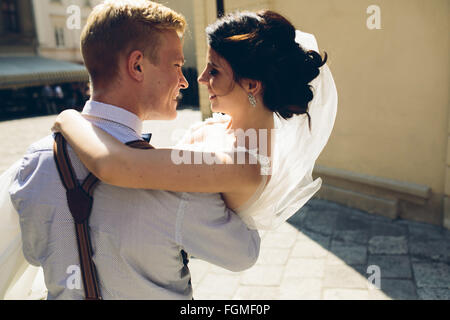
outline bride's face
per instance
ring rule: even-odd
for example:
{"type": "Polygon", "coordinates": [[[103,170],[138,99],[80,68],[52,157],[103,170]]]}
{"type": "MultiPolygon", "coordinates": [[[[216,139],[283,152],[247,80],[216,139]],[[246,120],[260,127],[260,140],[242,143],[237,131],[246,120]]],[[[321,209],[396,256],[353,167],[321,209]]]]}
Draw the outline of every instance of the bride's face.
{"type": "Polygon", "coordinates": [[[212,49],[209,46],[207,54],[207,64],[204,70],[198,79],[199,82],[207,87],[209,94],[209,99],[211,103],[211,108],[213,112],[219,112],[232,115],[236,113],[248,99],[245,90],[235,82],[233,76],[233,71],[229,63],[212,49]]]}

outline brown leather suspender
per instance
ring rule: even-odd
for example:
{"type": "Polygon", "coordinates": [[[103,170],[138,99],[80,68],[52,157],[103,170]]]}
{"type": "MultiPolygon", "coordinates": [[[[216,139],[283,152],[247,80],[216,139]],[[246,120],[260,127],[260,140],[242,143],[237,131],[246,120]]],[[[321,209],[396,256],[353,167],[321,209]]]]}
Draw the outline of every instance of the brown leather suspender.
{"type": "MultiPolygon", "coordinates": [[[[88,220],[91,212],[93,201],[92,195],[99,181],[91,172],[80,186],[78,182],[69,157],[67,151],[67,145],[66,141],[62,135],[58,133],[55,135],[54,152],[54,156],[57,168],[62,182],[65,188],[69,209],[74,219],[76,232],[81,271],[82,275],[86,300],[102,300],[96,269],[92,257],[92,246],[90,241],[88,220]]],[[[142,140],[138,140],[127,143],[128,146],[141,149],[149,149],[153,148],[150,144],[142,140]]]]}

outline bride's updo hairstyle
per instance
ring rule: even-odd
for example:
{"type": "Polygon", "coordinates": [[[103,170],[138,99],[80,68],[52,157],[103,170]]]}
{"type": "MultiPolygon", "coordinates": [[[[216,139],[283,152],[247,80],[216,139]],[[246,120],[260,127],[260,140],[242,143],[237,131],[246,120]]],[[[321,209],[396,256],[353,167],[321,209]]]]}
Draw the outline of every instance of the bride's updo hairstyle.
{"type": "Polygon", "coordinates": [[[311,119],[308,110],[308,104],[313,98],[313,91],[309,83],[319,75],[319,68],[327,62],[327,55],[322,59],[321,55],[314,51],[306,51],[295,42],[296,32],[295,27],[284,17],[274,11],[261,11],[256,13],[250,12],[239,12],[226,15],[211,25],[206,30],[209,46],[229,63],[234,73],[234,80],[238,83],[245,78],[261,81],[263,88],[263,101],[266,107],[286,120],[294,115],[307,114],[310,123],[311,119]]]}

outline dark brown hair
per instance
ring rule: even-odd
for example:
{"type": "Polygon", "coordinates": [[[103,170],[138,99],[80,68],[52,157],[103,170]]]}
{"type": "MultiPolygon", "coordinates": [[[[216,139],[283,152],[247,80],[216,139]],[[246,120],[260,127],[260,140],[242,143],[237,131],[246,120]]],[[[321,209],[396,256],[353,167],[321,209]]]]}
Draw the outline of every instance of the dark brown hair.
{"type": "Polygon", "coordinates": [[[255,13],[251,12],[239,12],[226,15],[206,28],[209,46],[227,61],[232,67],[234,74],[234,80],[238,83],[243,78],[261,81],[263,88],[263,101],[266,107],[286,120],[294,115],[307,114],[311,128],[311,120],[308,110],[308,104],[313,98],[313,92],[309,83],[317,77],[320,72],[319,68],[327,62],[327,53],[323,60],[321,55],[314,51],[306,51],[295,42],[296,32],[295,28],[286,18],[275,12],[266,10],[255,13]]]}

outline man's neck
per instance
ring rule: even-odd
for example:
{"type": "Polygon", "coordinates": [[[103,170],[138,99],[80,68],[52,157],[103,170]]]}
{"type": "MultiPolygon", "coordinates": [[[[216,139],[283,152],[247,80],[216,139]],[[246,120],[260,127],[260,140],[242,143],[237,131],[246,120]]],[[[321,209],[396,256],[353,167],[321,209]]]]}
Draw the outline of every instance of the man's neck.
{"type": "Polygon", "coordinates": [[[112,105],[121,108],[138,116],[142,120],[144,120],[140,114],[140,109],[133,99],[131,95],[126,95],[118,93],[104,92],[96,92],[94,91],[92,95],[92,100],[106,104],[112,105]]]}
{"type": "MultiPolygon", "coordinates": [[[[103,120],[106,120],[108,122],[113,122],[129,128],[135,133],[139,136],[142,134],[142,128],[143,122],[138,118],[136,114],[132,113],[125,109],[120,107],[91,99],[92,100],[87,101],[85,106],[83,109],[82,114],[87,117],[93,121],[102,120],[100,123],[104,123],[103,120]]],[[[114,125],[109,129],[113,130],[111,133],[112,135],[114,130],[113,128],[120,128],[114,125]]],[[[118,129],[119,131],[122,129],[118,129]]]]}

